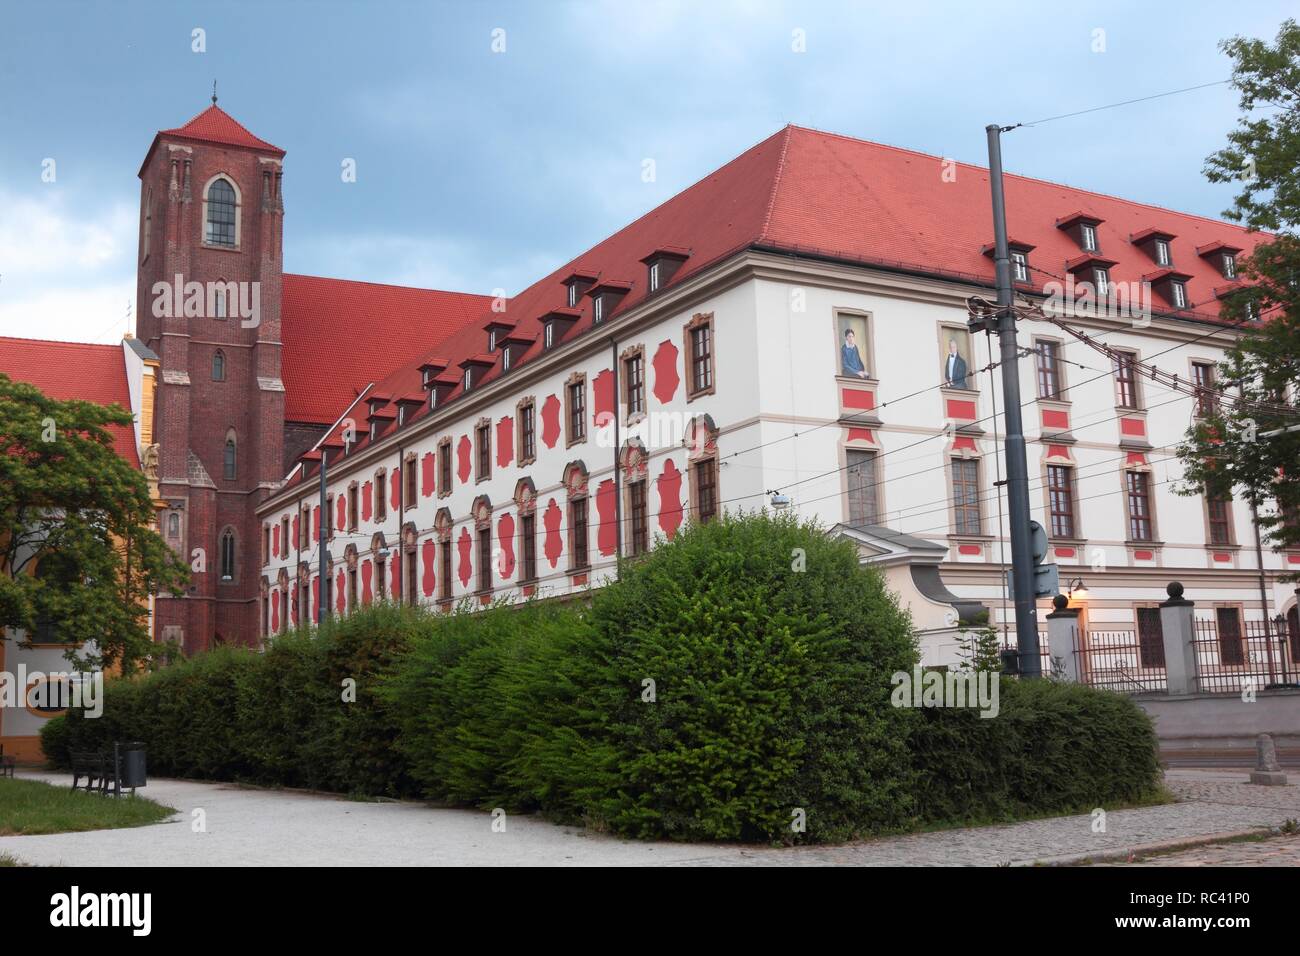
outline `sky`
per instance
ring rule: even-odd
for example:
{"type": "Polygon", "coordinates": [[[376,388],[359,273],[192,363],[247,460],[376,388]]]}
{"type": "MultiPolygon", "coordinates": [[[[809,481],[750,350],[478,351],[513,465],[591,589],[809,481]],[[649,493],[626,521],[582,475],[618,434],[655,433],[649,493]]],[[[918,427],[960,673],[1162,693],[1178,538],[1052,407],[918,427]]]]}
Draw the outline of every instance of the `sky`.
{"type": "MultiPolygon", "coordinates": [[[[248,2],[0,0],[0,335],[114,343],[132,326],[140,164],[156,130],[180,125],[208,106],[215,78],[221,105],[255,134],[285,149],[285,271],[479,293],[512,295],[790,122],[984,165],[986,124],[1024,122],[1229,78],[1232,67],[1217,45],[1231,35],[1273,38],[1293,3],[1154,2],[1134,3],[761,2],[757,0],[577,2],[248,2]],[[356,182],[344,182],[343,161],[355,161],[356,182]]],[[[1238,120],[1236,93],[1223,85],[1016,130],[1003,138],[1006,170],[1213,217],[1229,206],[1233,189],[1205,181],[1201,168],[1238,120]]]]}

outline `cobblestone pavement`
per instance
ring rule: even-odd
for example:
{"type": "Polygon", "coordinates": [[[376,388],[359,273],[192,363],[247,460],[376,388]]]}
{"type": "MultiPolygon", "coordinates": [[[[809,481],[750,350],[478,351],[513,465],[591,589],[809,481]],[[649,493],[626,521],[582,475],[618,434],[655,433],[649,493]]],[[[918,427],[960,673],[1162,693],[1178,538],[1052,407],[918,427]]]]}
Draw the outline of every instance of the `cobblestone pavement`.
{"type": "Polygon", "coordinates": [[[1141,867],[1184,867],[1207,866],[1248,867],[1300,866],[1300,836],[1279,836],[1261,840],[1207,845],[1169,853],[1140,857],[1132,862],[1120,861],[1098,864],[1102,866],[1141,867]]]}
{"type": "MultiPolygon", "coordinates": [[[[1095,833],[1089,813],[1003,826],[935,831],[831,847],[781,848],[644,842],[618,839],[525,816],[511,816],[505,833],[493,833],[487,812],[439,808],[413,802],[362,803],[331,795],[245,788],[223,784],[154,779],[143,794],[179,810],[171,822],[141,828],[39,836],[0,837],[0,850],[30,864],[95,866],[274,865],[855,865],[859,866],[1035,864],[1127,853],[1135,848],[1273,827],[1300,816],[1300,786],[1264,787],[1246,785],[1244,771],[1169,770],[1165,781],[1180,803],[1108,813],[1104,833],[1095,833]],[[204,830],[195,833],[195,810],[203,810],[204,830]]],[[[68,785],[66,775],[23,773],[27,777],[68,785]]],[[[1234,853],[1266,852],[1244,847],[1234,853]]]]}

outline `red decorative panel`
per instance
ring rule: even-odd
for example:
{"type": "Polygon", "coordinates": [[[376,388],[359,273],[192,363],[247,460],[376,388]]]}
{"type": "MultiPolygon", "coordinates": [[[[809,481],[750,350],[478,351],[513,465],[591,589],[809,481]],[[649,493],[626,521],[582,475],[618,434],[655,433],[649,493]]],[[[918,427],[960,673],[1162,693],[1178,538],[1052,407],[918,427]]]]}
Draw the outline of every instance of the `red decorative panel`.
{"type": "Polygon", "coordinates": [[[1300,554],[1288,554],[1288,563],[1293,564],[1300,564],[1300,554]]]}
{"type": "Polygon", "coordinates": [[[435,493],[435,454],[427,451],[421,458],[421,495],[428,498],[435,493]]]}
{"type": "Polygon", "coordinates": [[[612,371],[608,369],[604,369],[595,376],[592,383],[593,393],[593,424],[598,427],[605,425],[612,421],[615,410],[614,379],[612,371]]]}
{"type": "Polygon", "coordinates": [[[318,575],[312,579],[312,605],[310,611],[311,621],[319,623],[320,584],[320,577],[318,575]]]}
{"type": "Polygon", "coordinates": [[[535,592],[535,586],[530,584],[531,585],[525,585],[522,589],[522,593],[524,597],[531,597],[535,592]]]}
{"type": "Polygon", "coordinates": [[[288,595],[290,623],[290,625],[296,627],[299,622],[299,602],[296,589],[288,595]]]}
{"type": "Polygon", "coordinates": [[[549,395],[543,404],[541,410],[542,429],[541,436],[544,443],[548,448],[554,448],[560,434],[560,403],[556,395],[549,395]]]}
{"type": "Polygon", "coordinates": [[[841,407],[864,410],[870,410],[874,408],[874,398],[873,393],[867,390],[845,387],[841,388],[841,407]]]}
{"type": "Polygon", "coordinates": [[[390,566],[389,584],[392,600],[400,602],[402,594],[403,584],[403,569],[404,565],[400,556],[401,552],[395,550],[393,559],[390,566]]]}
{"type": "Polygon", "coordinates": [[[318,542],[320,538],[320,528],[321,524],[320,519],[321,515],[319,506],[314,506],[312,511],[313,519],[313,524],[312,535],[313,541],[318,542]]]}
{"type": "Polygon", "coordinates": [[[343,614],[346,610],[346,574],[344,570],[340,569],[337,575],[335,590],[336,598],[336,613],[343,614]]]}
{"type": "Polygon", "coordinates": [[[544,554],[553,569],[555,568],[563,549],[560,528],[562,516],[561,511],[554,498],[550,499],[543,515],[543,524],[545,529],[544,554]]]}
{"type": "Polygon", "coordinates": [[[683,520],[683,508],[681,500],[682,476],[670,457],[665,462],[661,475],[656,482],[659,498],[659,507],[658,522],[660,528],[671,542],[683,520]]]}
{"type": "Polygon", "coordinates": [[[458,561],[458,575],[463,587],[467,587],[473,575],[471,562],[472,538],[467,528],[462,527],[460,535],[457,541],[458,561]]]}
{"type": "Polygon", "coordinates": [[[1213,560],[1217,562],[1230,562],[1232,559],[1230,554],[1226,553],[1213,553],[1213,560]]]}
{"type": "Polygon", "coordinates": [[[1128,465],[1144,465],[1146,462],[1144,454],[1139,452],[1131,452],[1127,454],[1126,463],[1128,465]]]}
{"type": "Polygon", "coordinates": [[[1068,430],[1070,426],[1068,412],[1062,410],[1052,409],[1044,409],[1041,413],[1043,427],[1061,430],[1068,430]]]}
{"type": "Polygon", "coordinates": [[[278,590],[271,593],[271,629],[272,633],[278,632],[280,628],[279,622],[280,610],[280,594],[278,590]]]}
{"type": "Polygon", "coordinates": [[[608,479],[601,482],[596,493],[596,505],[599,518],[598,539],[598,547],[600,554],[607,556],[615,552],[617,536],[617,522],[615,504],[615,490],[613,480],[608,479]]]}
{"type": "Polygon", "coordinates": [[[484,593],[479,596],[479,602],[481,606],[486,606],[490,605],[493,596],[489,593],[484,593]]]}
{"type": "Polygon", "coordinates": [[[347,525],[347,504],[345,495],[339,494],[336,499],[336,516],[335,529],[346,529],[347,525]]]}
{"type": "MultiPolygon", "coordinates": [[[[295,514],[292,520],[292,541],[300,541],[300,518],[299,514],[295,514]]],[[[286,543],[286,552],[289,550],[287,541],[286,543]]]]}
{"type": "Polygon", "coordinates": [[[372,563],[369,559],[361,561],[362,595],[361,596],[362,604],[368,606],[373,602],[372,585],[373,570],[372,563]]]}
{"type": "Polygon", "coordinates": [[[668,404],[674,396],[680,381],[676,366],[678,351],[671,340],[665,340],[659,345],[652,362],[654,373],[653,393],[661,404],[668,404]]]}
{"type": "Polygon", "coordinates": [[[361,517],[362,521],[370,521],[372,517],[372,507],[373,483],[367,480],[363,485],[361,491],[361,517]]]}
{"type": "Polygon", "coordinates": [[[1146,433],[1145,421],[1141,419],[1127,418],[1121,418],[1120,423],[1121,435],[1131,436],[1144,437],[1146,433]]]}
{"type": "Polygon", "coordinates": [[[979,555],[983,552],[981,546],[972,544],[964,544],[959,546],[959,553],[963,555],[979,555]]]}
{"type": "Polygon", "coordinates": [[[1069,459],[1070,457],[1068,448],[1064,445],[1055,444],[1049,446],[1048,453],[1048,457],[1054,458],[1069,459]]]}
{"type": "Polygon", "coordinates": [[[1055,555],[1059,558],[1072,558],[1076,556],[1076,549],[1072,548],[1055,548],[1055,555]]]}
{"type": "Polygon", "coordinates": [[[461,484],[468,483],[471,473],[471,444],[468,436],[462,435],[457,445],[457,474],[461,484]]]}
{"type": "Polygon", "coordinates": [[[498,522],[498,545],[501,557],[498,563],[498,573],[503,580],[512,577],[515,566],[514,541],[515,526],[513,516],[509,513],[505,513],[498,522]]]}
{"type": "Polygon", "coordinates": [[[435,553],[435,543],[433,539],[426,539],[421,546],[422,573],[421,578],[421,589],[425,597],[433,596],[436,584],[436,580],[434,567],[435,553]]]}
{"type": "Polygon", "coordinates": [[[514,444],[513,435],[513,420],[511,416],[504,416],[496,423],[496,463],[498,467],[504,468],[511,464],[513,457],[514,444]]]}
{"type": "Polygon", "coordinates": [[[874,434],[871,429],[853,427],[848,429],[847,438],[848,442],[861,441],[875,444],[874,434]]]}
{"type": "Polygon", "coordinates": [[[272,557],[276,558],[280,557],[280,525],[277,521],[272,527],[272,538],[271,551],[272,557]]]}
{"type": "Polygon", "coordinates": [[[968,400],[948,399],[946,402],[946,411],[947,417],[951,419],[970,420],[974,420],[976,416],[976,406],[974,402],[968,400]]]}
{"type": "Polygon", "coordinates": [[[393,469],[390,476],[390,508],[394,511],[399,513],[402,505],[402,471],[400,466],[393,469]]]}
{"type": "Polygon", "coordinates": [[[572,582],[573,586],[585,586],[588,582],[588,575],[585,573],[572,575],[572,582]]]}
{"type": "Polygon", "coordinates": [[[1149,550],[1138,550],[1134,552],[1134,559],[1145,561],[1153,560],[1154,556],[1153,552],[1149,550]]]}
{"type": "Polygon", "coordinates": [[[968,436],[958,436],[954,441],[953,446],[953,450],[968,450],[974,453],[977,449],[973,438],[968,436]]]}

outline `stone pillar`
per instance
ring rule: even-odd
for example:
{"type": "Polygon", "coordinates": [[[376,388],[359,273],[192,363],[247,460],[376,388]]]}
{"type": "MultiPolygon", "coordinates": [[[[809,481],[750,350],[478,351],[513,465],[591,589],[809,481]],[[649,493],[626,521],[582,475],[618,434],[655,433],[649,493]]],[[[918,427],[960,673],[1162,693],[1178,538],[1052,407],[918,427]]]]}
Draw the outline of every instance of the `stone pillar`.
{"type": "Polygon", "coordinates": [[[1168,599],[1160,605],[1160,610],[1166,666],[1168,691],[1170,695],[1192,694],[1197,691],[1197,680],[1194,620],[1193,615],[1194,602],[1183,598],[1184,586],[1175,581],[1167,586],[1168,599]]]}
{"type": "Polygon", "coordinates": [[[1053,600],[1054,610],[1045,617],[1048,623],[1048,641],[1052,675],[1058,679],[1074,683],[1080,682],[1081,669],[1078,651],[1078,622],[1079,610],[1068,608],[1068,597],[1059,593],[1053,600]]]}

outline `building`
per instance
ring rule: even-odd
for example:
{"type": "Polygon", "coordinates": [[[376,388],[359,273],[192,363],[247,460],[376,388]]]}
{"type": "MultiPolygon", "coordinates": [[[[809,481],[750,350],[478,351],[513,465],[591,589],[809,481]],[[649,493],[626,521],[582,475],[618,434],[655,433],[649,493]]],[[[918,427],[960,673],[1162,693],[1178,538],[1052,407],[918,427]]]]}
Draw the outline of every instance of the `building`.
{"type": "MultiPolygon", "coordinates": [[[[116,405],[135,414],[134,426],[109,426],[117,454],[148,476],[156,509],[164,504],[158,499],[154,463],[153,412],[159,358],[138,340],[128,336],[120,345],[100,345],[0,337],[0,371],[11,379],[34,385],[50,397],[61,400],[79,399],[105,405],[116,405]]],[[[28,676],[22,688],[23,702],[17,707],[0,707],[0,743],[6,755],[33,762],[41,759],[39,732],[43,723],[63,710],[33,705],[28,693],[34,683],[49,681],[50,675],[69,671],[66,651],[79,647],[60,638],[57,621],[32,633],[6,628],[0,643],[0,674],[28,676]]],[[[16,554],[15,567],[23,567],[23,573],[41,574],[40,563],[27,564],[33,552],[25,549],[16,554]]],[[[0,565],[0,574],[10,574],[10,568],[0,565]]]]}
{"type": "MultiPolygon", "coordinates": [[[[221,555],[185,600],[158,603],[161,624],[185,629],[185,646],[282,632],[316,614],[319,547],[326,546],[326,597],[336,613],[382,598],[437,605],[573,593],[608,579],[620,559],[726,509],[763,507],[779,492],[795,511],[855,540],[865,561],[879,561],[917,622],[932,660],[949,654],[954,627],[981,608],[1005,622],[1006,520],[1000,512],[1000,374],[988,340],[967,331],[968,297],[991,294],[994,268],[986,169],[796,126],[783,129],[507,301],[280,274],[282,151],[257,138],[214,105],[183,127],[158,134],[142,167],[140,336],[161,355],[162,494],[182,520],[182,548],[212,547],[221,555]],[[202,315],[153,318],[162,286],[197,281],[210,303],[202,315]],[[325,511],[318,504],[321,463],[329,468],[325,511]],[[350,335],[364,315],[369,336],[350,335]],[[251,298],[236,283],[261,283],[251,298]]],[[[1237,330],[1220,316],[1222,300],[1239,286],[1235,262],[1261,239],[1235,225],[1013,175],[1005,184],[1017,287],[1026,300],[1047,302],[1053,319],[1028,317],[1020,323],[1034,517],[1050,532],[1050,553],[1091,625],[1141,628],[1172,577],[1223,627],[1295,610],[1295,594],[1279,575],[1300,568],[1300,553],[1256,552],[1252,517],[1242,504],[1174,495],[1174,446],[1212,391],[1213,365],[1237,330]]]]}

